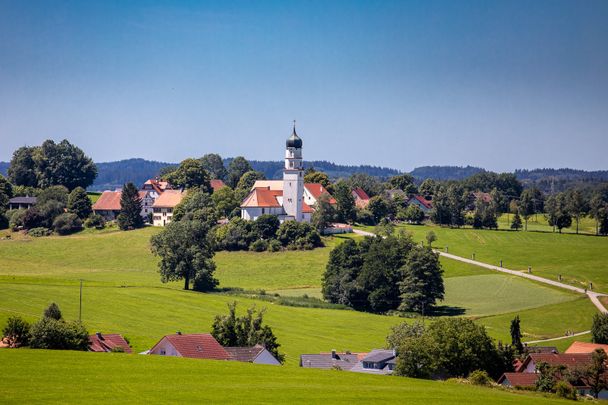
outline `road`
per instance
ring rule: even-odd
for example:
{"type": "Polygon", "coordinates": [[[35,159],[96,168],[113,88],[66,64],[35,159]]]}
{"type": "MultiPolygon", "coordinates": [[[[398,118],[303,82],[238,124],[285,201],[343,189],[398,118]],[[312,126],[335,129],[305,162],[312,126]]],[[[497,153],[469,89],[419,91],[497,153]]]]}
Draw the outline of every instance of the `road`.
{"type": "MultiPolygon", "coordinates": [[[[598,297],[607,295],[600,293],[586,290],[582,288],[541,277],[521,271],[508,269],[503,267],[492,265],[452,254],[437,250],[433,250],[442,256],[450,259],[459,261],[492,270],[512,275],[529,279],[535,281],[574,292],[587,295],[591,301],[601,313],[608,313],[608,311],[599,300],[598,297]]],[[[363,236],[376,236],[373,233],[354,229],[353,232],[363,236]]]]}

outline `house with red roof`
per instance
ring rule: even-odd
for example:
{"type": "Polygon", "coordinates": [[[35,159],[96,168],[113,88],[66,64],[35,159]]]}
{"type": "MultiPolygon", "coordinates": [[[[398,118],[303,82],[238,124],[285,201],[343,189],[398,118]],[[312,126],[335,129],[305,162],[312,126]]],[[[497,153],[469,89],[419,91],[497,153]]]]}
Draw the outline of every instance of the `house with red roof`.
{"type": "Polygon", "coordinates": [[[355,206],[360,209],[364,209],[369,203],[370,198],[366,192],[362,189],[362,188],[358,187],[352,190],[352,194],[355,200],[355,206]]]}
{"type": "Polygon", "coordinates": [[[174,208],[181,202],[186,193],[180,190],[165,190],[154,202],[152,206],[153,212],[153,226],[164,226],[171,222],[174,208]]]}
{"type": "Polygon", "coordinates": [[[566,349],[565,353],[569,354],[580,353],[593,353],[595,350],[600,349],[604,350],[608,354],[608,344],[601,344],[585,342],[575,341],[566,349]]]}
{"type": "Polygon", "coordinates": [[[218,360],[232,360],[231,356],[216,340],[211,334],[184,334],[178,332],[175,334],[165,336],[149,350],[148,354],[155,355],[182,357],[201,359],[218,360]]]}
{"type": "Polygon", "coordinates": [[[423,211],[425,215],[429,216],[431,209],[432,211],[432,202],[421,195],[414,195],[408,199],[406,203],[408,206],[413,204],[417,206],[423,211]]]}
{"type": "Polygon", "coordinates": [[[118,334],[103,334],[98,332],[95,334],[89,336],[89,346],[88,350],[92,352],[116,352],[118,351],[128,353],[132,353],[131,347],[128,342],[124,339],[122,335],[118,334]]]}
{"type": "Polygon", "coordinates": [[[226,184],[220,179],[211,179],[210,182],[211,187],[213,190],[215,192],[224,187],[226,187],[226,184]]]}
{"type": "Polygon", "coordinates": [[[101,216],[108,221],[115,220],[120,212],[121,208],[120,202],[121,198],[121,191],[104,191],[92,207],[93,212],[101,216]]]}

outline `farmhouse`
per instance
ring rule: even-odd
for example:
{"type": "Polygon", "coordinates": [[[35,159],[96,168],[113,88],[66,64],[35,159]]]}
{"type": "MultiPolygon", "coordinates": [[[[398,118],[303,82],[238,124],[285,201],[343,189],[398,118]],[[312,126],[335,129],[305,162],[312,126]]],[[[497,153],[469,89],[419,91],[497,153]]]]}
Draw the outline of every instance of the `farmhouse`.
{"type": "Polygon", "coordinates": [[[285,164],[283,171],[283,180],[272,180],[256,181],[250,192],[241,205],[241,218],[248,220],[254,220],[261,215],[266,214],[276,215],[281,222],[288,220],[295,220],[299,222],[311,222],[313,207],[322,194],[328,194],[331,203],[335,205],[335,201],[321,184],[313,183],[304,184],[304,173],[302,155],[302,141],[297,134],[294,126],[292,134],[286,141],[285,164]]]}
{"type": "Polygon", "coordinates": [[[182,200],[186,193],[179,190],[167,190],[161,194],[152,205],[153,213],[153,226],[164,226],[172,221],[173,210],[182,200]]]}
{"type": "Polygon", "coordinates": [[[424,213],[424,214],[428,216],[432,208],[432,204],[431,202],[420,195],[415,195],[413,196],[407,200],[407,205],[413,205],[411,204],[418,206],[424,213]]]}
{"type": "Polygon", "coordinates": [[[347,371],[349,371],[359,362],[360,358],[366,355],[368,353],[339,353],[332,349],[331,353],[309,354],[302,354],[300,357],[300,367],[307,368],[326,369],[324,370],[337,369],[347,371]]]}
{"type": "Polygon", "coordinates": [[[211,334],[184,334],[177,332],[176,334],[164,336],[160,341],[149,350],[148,354],[153,355],[184,357],[201,359],[222,360],[230,360],[231,356],[215,339],[211,334]]]}
{"type": "Polygon", "coordinates": [[[396,353],[394,350],[374,349],[365,357],[358,362],[350,371],[373,374],[383,374],[385,375],[392,374],[397,360],[396,353]]]}
{"type": "Polygon", "coordinates": [[[36,204],[37,199],[36,197],[24,196],[26,197],[21,196],[19,197],[15,197],[10,199],[9,202],[9,210],[24,209],[28,209],[32,207],[32,206],[36,204]]]}
{"type": "Polygon", "coordinates": [[[278,365],[282,365],[265,347],[257,343],[254,347],[223,347],[229,355],[231,360],[246,362],[257,364],[278,365]]]}
{"type": "Polygon", "coordinates": [[[89,351],[94,352],[106,352],[119,351],[121,350],[126,353],[133,353],[127,341],[119,334],[103,334],[98,332],[95,334],[89,336],[89,351]]]}
{"type": "Polygon", "coordinates": [[[357,208],[362,209],[364,209],[369,203],[370,198],[366,192],[362,189],[362,188],[358,187],[352,190],[352,194],[355,200],[355,204],[357,208]]]}
{"type": "Polygon", "coordinates": [[[212,179],[214,180],[210,180],[210,184],[212,189],[213,189],[213,192],[215,192],[222,188],[226,186],[224,182],[222,180],[218,179],[212,179]]]}
{"type": "MultiPolygon", "coordinates": [[[[108,221],[115,220],[120,213],[121,209],[121,202],[122,191],[104,191],[102,194],[92,207],[93,212],[101,216],[108,221]]],[[[147,218],[149,213],[152,212],[152,205],[154,202],[153,192],[149,190],[139,190],[139,197],[142,202],[142,207],[141,216],[147,218]]]]}

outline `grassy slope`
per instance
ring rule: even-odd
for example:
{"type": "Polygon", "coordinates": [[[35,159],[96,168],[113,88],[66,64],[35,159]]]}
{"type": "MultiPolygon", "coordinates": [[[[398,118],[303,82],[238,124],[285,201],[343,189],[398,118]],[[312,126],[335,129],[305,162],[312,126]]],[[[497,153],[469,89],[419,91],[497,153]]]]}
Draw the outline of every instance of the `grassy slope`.
{"type": "Polygon", "coordinates": [[[52,402],[73,403],[117,402],[124,403],[174,403],[197,402],[260,403],[365,403],[372,402],[395,403],[405,401],[412,404],[468,403],[473,404],[531,404],[558,403],[557,399],[511,393],[448,382],[440,382],[368,375],[344,372],[262,366],[232,362],[209,361],[153,356],[19,350],[0,350],[0,362],[3,366],[3,375],[0,381],[0,402],[6,404],[52,402]]]}
{"type": "MultiPolygon", "coordinates": [[[[84,318],[90,330],[113,331],[124,333],[131,338],[136,350],[148,349],[161,335],[179,330],[186,332],[209,331],[214,314],[225,312],[225,304],[235,298],[225,296],[181,291],[181,283],[160,284],[156,268],[156,259],[149,253],[148,238],[159,229],[148,228],[134,232],[91,231],[68,237],[54,237],[29,240],[0,241],[0,325],[10,314],[19,313],[34,321],[49,302],[57,301],[70,319],[78,316],[78,279],[85,279],[84,318]]],[[[471,315],[511,312],[516,308],[532,315],[522,323],[523,330],[531,336],[560,336],[566,328],[577,331],[588,329],[593,307],[583,300],[579,306],[570,306],[559,302],[576,299],[574,295],[518,280],[454,261],[442,260],[445,270],[447,291],[446,304],[468,308],[471,315]]],[[[267,320],[275,329],[292,365],[300,353],[336,349],[365,350],[382,345],[390,326],[402,320],[397,318],[378,316],[347,311],[295,308],[257,302],[268,309],[267,320]]],[[[329,250],[338,240],[328,241],[328,247],[310,252],[289,252],[274,254],[242,252],[217,254],[218,276],[222,285],[249,288],[285,288],[293,290],[302,286],[316,286],[317,292],[329,250]]],[[[508,324],[514,313],[502,316],[485,318],[493,336],[502,339],[508,332],[508,324]]],[[[251,305],[254,301],[239,299],[244,305],[251,305]]]]}
{"type": "Polygon", "coordinates": [[[608,292],[608,237],[598,237],[586,235],[563,234],[539,232],[510,231],[502,230],[497,231],[485,230],[443,228],[436,226],[422,226],[406,225],[405,229],[413,234],[415,241],[424,240],[427,232],[432,229],[439,239],[432,246],[442,250],[448,245],[450,253],[470,258],[474,252],[477,260],[496,265],[502,260],[504,266],[513,269],[526,270],[531,265],[534,274],[556,280],[558,275],[562,275],[564,281],[584,287],[591,281],[597,291],[608,292]]]}

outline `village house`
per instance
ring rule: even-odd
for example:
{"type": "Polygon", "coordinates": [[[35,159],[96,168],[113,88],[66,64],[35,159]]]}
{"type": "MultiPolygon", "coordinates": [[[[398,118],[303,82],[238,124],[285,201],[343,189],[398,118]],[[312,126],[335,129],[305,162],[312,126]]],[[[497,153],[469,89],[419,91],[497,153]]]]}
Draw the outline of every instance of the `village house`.
{"type": "Polygon", "coordinates": [[[220,179],[212,179],[214,180],[210,180],[210,184],[212,189],[213,189],[213,192],[215,192],[224,187],[226,187],[225,183],[220,179]]]}
{"type": "Polygon", "coordinates": [[[360,209],[364,209],[369,203],[370,198],[366,192],[362,189],[362,188],[358,187],[352,190],[352,192],[355,202],[355,206],[360,209]]]}
{"type": "Polygon", "coordinates": [[[304,174],[302,154],[302,141],[297,134],[294,126],[292,134],[286,141],[285,163],[283,171],[283,180],[270,180],[256,181],[250,192],[241,205],[241,217],[246,220],[256,220],[260,215],[267,214],[276,215],[280,221],[293,220],[300,222],[311,222],[313,206],[321,195],[326,194],[330,197],[330,202],[336,202],[322,185],[315,183],[304,184],[304,174]]]}
{"type": "Polygon", "coordinates": [[[180,203],[185,195],[185,193],[180,190],[167,190],[161,194],[152,205],[153,213],[153,226],[164,226],[171,222],[174,208],[180,203]]]}
{"type": "Polygon", "coordinates": [[[264,346],[257,344],[255,346],[249,347],[223,347],[229,355],[231,360],[246,362],[257,364],[276,365],[282,365],[264,346]]]}
{"type": "Polygon", "coordinates": [[[22,197],[24,196],[20,196],[18,197],[14,197],[10,199],[9,200],[9,210],[24,209],[28,209],[35,205],[37,200],[37,198],[28,196],[22,197]]]}
{"type": "Polygon", "coordinates": [[[432,203],[431,201],[424,198],[423,196],[419,195],[414,195],[408,199],[406,203],[408,206],[413,204],[417,206],[422,210],[425,215],[426,216],[430,215],[430,213],[432,209],[432,203]]]}
{"type": "Polygon", "coordinates": [[[302,354],[300,357],[300,367],[307,368],[312,368],[328,370],[333,369],[337,369],[345,371],[349,371],[368,353],[339,353],[332,349],[331,353],[309,354],[302,354]]]}
{"type": "Polygon", "coordinates": [[[108,352],[121,351],[127,353],[133,353],[127,341],[119,334],[103,334],[98,332],[95,334],[89,336],[89,346],[88,350],[92,352],[108,352]]]}
{"type": "MultiPolygon", "coordinates": [[[[115,220],[120,213],[121,209],[121,202],[122,191],[104,191],[97,201],[92,206],[93,213],[100,215],[107,221],[115,220]]],[[[152,196],[152,192],[149,190],[141,190],[138,192],[142,205],[141,216],[146,220],[152,211],[152,205],[155,200],[152,196]]]]}
{"type": "Polygon", "coordinates": [[[202,359],[219,360],[230,360],[231,356],[216,340],[211,334],[184,334],[178,332],[175,334],[165,336],[147,352],[151,355],[156,355],[182,357],[202,359]]]}
{"type": "Polygon", "coordinates": [[[396,364],[397,358],[395,350],[375,349],[357,363],[350,371],[372,374],[380,374],[385,375],[392,374],[396,364]]]}
{"type": "Polygon", "coordinates": [[[575,341],[564,351],[568,354],[581,353],[593,353],[597,349],[601,349],[608,353],[608,344],[601,344],[585,342],[575,341]]]}

